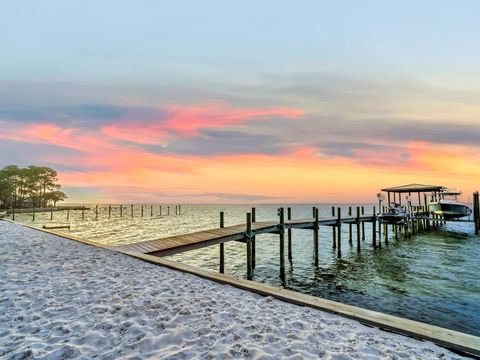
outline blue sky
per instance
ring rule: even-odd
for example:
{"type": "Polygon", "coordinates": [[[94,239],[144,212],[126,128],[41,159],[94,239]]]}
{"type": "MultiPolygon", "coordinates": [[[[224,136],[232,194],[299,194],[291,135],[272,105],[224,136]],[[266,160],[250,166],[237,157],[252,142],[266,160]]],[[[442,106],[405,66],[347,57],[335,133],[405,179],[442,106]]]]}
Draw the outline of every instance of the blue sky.
{"type": "Polygon", "coordinates": [[[478,75],[477,65],[480,60],[478,16],[480,5],[477,1],[244,1],[240,2],[208,1],[48,1],[8,1],[3,3],[0,27],[0,40],[3,48],[0,69],[2,77],[11,79],[80,81],[117,83],[123,81],[145,84],[160,80],[171,81],[178,75],[184,82],[188,79],[210,79],[214,75],[222,81],[254,80],[260,74],[322,71],[392,77],[412,77],[449,86],[476,86],[471,74],[478,75]]]}

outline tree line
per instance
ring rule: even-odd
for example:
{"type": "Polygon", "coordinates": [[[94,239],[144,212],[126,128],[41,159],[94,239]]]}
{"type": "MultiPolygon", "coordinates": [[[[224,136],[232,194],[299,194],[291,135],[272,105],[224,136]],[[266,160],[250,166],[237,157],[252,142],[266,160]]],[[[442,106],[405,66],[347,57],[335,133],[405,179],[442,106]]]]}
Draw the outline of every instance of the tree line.
{"type": "Polygon", "coordinates": [[[15,165],[10,165],[3,167],[0,171],[0,205],[4,208],[20,208],[41,207],[56,206],[57,202],[65,200],[67,197],[61,190],[61,186],[58,182],[56,171],[49,167],[31,166],[21,168],[15,165]]]}

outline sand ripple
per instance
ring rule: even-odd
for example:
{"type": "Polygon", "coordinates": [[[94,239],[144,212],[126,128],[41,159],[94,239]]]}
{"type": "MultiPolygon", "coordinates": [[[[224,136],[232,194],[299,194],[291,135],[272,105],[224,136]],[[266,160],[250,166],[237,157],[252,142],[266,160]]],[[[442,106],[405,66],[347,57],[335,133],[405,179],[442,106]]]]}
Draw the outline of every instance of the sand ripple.
{"type": "Polygon", "coordinates": [[[0,358],[13,359],[67,359],[84,358],[119,359],[167,358],[184,359],[198,358],[207,359],[254,358],[267,359],[275,358],[290,359],[318,358],[335,359],[458,359],[462,357],[428,342],[420,341],[365,326],[355,321],[312,309],[300,307],[164,268],[106,250],[95,248],[9,223],[0,221],[0,358]]]}

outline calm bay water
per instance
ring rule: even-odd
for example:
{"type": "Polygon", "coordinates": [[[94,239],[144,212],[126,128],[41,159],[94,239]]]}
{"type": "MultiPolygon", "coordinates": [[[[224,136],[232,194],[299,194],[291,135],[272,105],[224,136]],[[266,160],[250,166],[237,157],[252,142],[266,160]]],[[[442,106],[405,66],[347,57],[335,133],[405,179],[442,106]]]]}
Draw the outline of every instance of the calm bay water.
{"type": "MultiPolygon", "coordinates": [[[[371,240],[372,234],[370,224],[365,224],[366,239],[362,244],[362,253],[358,255],[355,247],[348,244],[348,225],[342,226],[342,260],[336,259],[332,246],[332,231],[330,227],[320,227],[320,263],[317,269],[312,262],[312,230],[293,230],[293,260],[291,264],[287,261],[287,288],[304,293],[436,325],[480,336],[480,236],[473,236],[473,223],[450,223],[437,230],[416,235],[409,239],[391,240],[389,245],[379,249],[373,249],[371,240]]],[[[37,213],[34,225],[72,225],[69,233],[102,244],[125,244],[214,228],[219,226],[219,211],[225,211],[225,226],[245,223],[245,214],[252,207],[243,205],[182,205],[182,215],[175,216],[175,205],[170,206],[170,216],[166,216],[167,206],[162,207],[163,216],[159,216],[159,205],[153,205],[153,217],[150,205],[146,206],[142,218],[140,206],[135,206],[135,215],[131,218],[130,207],[124,207],[121,219],[118,205],[113,207],[110,220],[108,217],[108,207],[100,206],[98,221],[93,208],[85,213],[85,220],[81,219],[81,211],[71,211],[69,221],[65,212],[54,212],[52,222],[49,213],[37,213]]],[[[279,260],[278,235],[259,235],[257,239],[255,281],[282,286],[279,276],[279,260]]],[[[177,255],[172,259],[218,272],[219,254],[218,245],[177,255]]],[[[225,245],[225,273],[239,277],[246,277],[246,251],[244,243],[230,242],[225,245]]],[[[277,220],[277,209],[280,205],[256,205],[258,221],[277,220]]],[[[294,219],[311,217],[312,205],[293,205],[292,210],[294,219]]],[[[17,220],[32,225],[32,214],[17,214],[17,220]]],[[[331,212],[331,205],[317,205],[321,216],[328,216],[331,212]]],[[[368,204],[365,208],[367,214],[371,213],[373,206],[368,204]]],[[[342,205],[342,213],[347,214],[347,207],[342,205]]],[[[352,237],[356,243],[355,231],[352,237]]]]}

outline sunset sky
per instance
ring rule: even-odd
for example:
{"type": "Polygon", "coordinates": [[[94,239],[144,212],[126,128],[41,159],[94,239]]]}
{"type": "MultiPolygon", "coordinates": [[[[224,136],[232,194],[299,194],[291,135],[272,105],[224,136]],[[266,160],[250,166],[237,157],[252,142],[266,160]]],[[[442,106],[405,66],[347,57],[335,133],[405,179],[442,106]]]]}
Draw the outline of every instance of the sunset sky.
{"type": "Polygon", "coordinates": [[[0,18],[0,167],[10,164],[51,166],[56,169],[70,202],[169,202],[178,203],[373,202],[379,188],[414,183],[442,185],[463,190],[467,197],[475,190],[480,190],[480,3],[476,1],[224,1],[44,0],[2,2],[0,18]]]}

